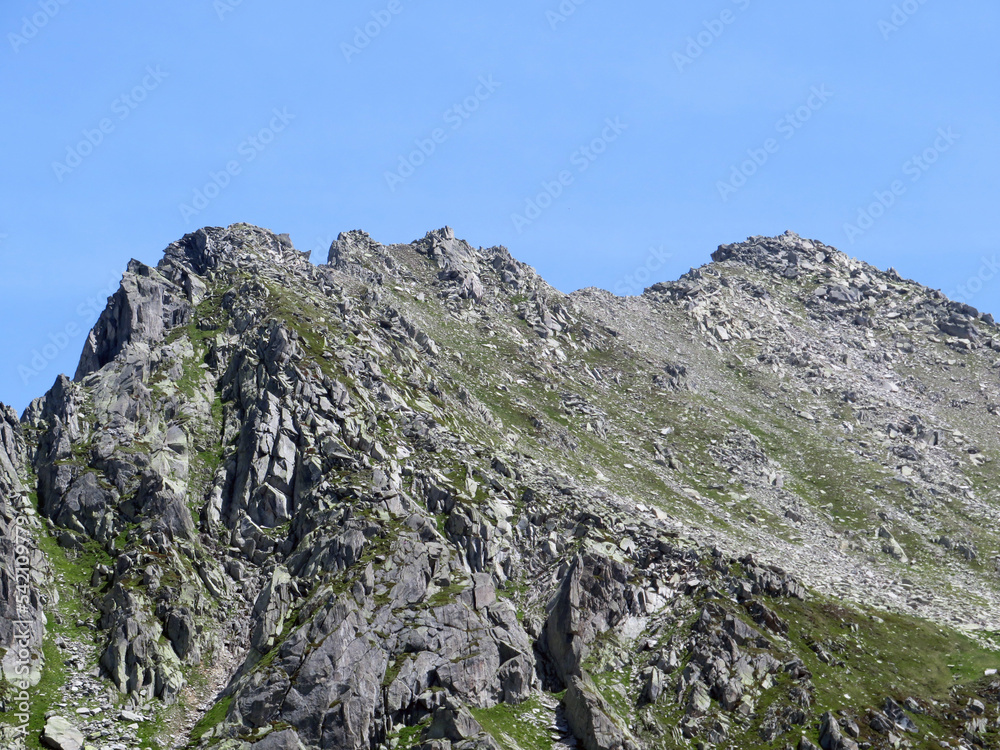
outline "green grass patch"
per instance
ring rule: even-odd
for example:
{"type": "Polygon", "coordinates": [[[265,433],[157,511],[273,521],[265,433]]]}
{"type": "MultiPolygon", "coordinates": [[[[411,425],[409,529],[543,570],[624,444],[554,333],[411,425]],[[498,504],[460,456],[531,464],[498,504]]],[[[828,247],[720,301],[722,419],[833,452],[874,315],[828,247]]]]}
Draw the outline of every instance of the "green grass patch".
{"type": "Polygon", "coordinates": [[[396,740],[395,750],[409,750],[419,745],[421,736],[423,729],[421,725],[402,727],[388,737],[389,740],[396,740]]]}
{"type": "Polygon", "coordinates": [[[440,590],[432,595],[428,600],[428,606],[433,608],[447,605],[451,603],[467,589],[467,584],[465,581],[457,582],[452,582],[449,586],[440,590]]]}
{"type": "Polygon", "coordinates": [[[215,704],[199,721],[192,729],[190,737],[193,742],[198,742],[207,734],[217,727],[225,720],[232,702],[232,696],[226,696],[215,704]]]}
{"type": "Polygon", "coordinates": [[[899,699],[912,696],[949,703],[952,687],[981,679],[986,669],[1000,667],[1000,653],[990,650],[969,636],[916,617],[893,613],[857,610],[817,597],[807,602],[791,599],[772,600],[768,603],[790,626],[789,636],[806,665],[814,675],[817,703],[833,709],[843,705],[881,706],[887,696],[899,699]],[[820,642],[837,658],[845,662],[847,667],[835,667],[822,663],[809,647],[812,642],[820,642]]]}
{"type": "Polygon", "coordinates": [[[502,704],[486,709],[471,708],[472,715],[494,739],[506,750],[550,750],[554,744],[549,726],[551,719],[551,712],[541,706],[537,699],[533,698],[519,705],[502,704]]]}

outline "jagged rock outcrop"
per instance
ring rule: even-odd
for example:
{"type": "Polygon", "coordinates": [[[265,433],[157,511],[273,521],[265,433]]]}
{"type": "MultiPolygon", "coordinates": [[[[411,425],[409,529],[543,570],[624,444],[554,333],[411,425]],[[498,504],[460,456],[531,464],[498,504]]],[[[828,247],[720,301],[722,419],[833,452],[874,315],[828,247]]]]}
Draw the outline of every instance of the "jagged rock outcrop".
{"type": "Polygon", "coordinates": [[[108,306],[88,338],[75,377],[79,381],[109,363],[130,343],[155,343],[161,340],[166,332],[177,326],[186,324],[191,314],[191,304],[196,296],[196,290],[189,285],[184,290],[171,282],[157,271],[133,259],[123,277],[120,289],[110,298],[108,306]]]}

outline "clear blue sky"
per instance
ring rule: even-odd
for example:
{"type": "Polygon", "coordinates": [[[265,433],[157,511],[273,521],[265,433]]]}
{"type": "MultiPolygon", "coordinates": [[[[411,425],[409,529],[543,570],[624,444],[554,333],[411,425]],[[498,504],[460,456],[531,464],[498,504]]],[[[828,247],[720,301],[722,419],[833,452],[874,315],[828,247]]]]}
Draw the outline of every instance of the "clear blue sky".
{"type": "Polygon", "coordinates": [[[982,309],[1000,313],[998,202],[1000,198],[1000,10],[995,1],[845,0],[834,3],[765,3],[760,0],[698,0],[687,3],[517,0],[500,3],[404,0],[347,3],[179,0],[8,0],[0,11],[0,93],[4,104],[0,228],[0,399],[19,408],[48,388],[60,371],[72,374],[87,330],[131,257],[153,264],[169,242],[200,226],[246,221],[287,233],[320,263],[337,232],[361,227],[383,242],[410,241],[446,223],[475,245],[504,244],[564,292],[590,285],[638,293],[635,273],[648,282],[670,278],[705,262],[717,244],[791,229],[950,293],[976,276],[967,300],[982,309]],[[859,219],[878,193],[890,207],[859,219]]]}

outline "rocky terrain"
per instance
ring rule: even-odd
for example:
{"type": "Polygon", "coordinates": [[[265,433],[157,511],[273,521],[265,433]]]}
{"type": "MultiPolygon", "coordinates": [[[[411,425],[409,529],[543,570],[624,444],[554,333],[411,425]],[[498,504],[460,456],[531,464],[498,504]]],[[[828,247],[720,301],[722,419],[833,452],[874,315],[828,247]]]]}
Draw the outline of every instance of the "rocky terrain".
{"type": "Polygon", "coordinates": [[[502,247],[475,249],[444,228],[408,245],[383,246],[359,230],[340,235],[323,266],[294,249],[287,236],[241,224],[198,231],[169,246],[155,269],[133,260],[91,335],[73,379],[63,376],[21,416],[0,410],[0,747],[280,750],[467,750],[715,748],[1000,748],[1000,485],[1000,332],[989,315],[792,233],[719,247],[708,265],[627,299],[594,288],[562,295],[502,247]]]}

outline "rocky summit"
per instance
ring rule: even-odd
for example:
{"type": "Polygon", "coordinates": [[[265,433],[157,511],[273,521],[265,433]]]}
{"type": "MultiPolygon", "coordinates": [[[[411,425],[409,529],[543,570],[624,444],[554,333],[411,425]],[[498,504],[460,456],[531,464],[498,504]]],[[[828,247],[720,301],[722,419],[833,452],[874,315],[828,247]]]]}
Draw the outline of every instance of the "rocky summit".
{"type": "Polygon", "coordinates": [[[0,408],[0,746],[73,750],[194,749],[237,750],[650,750],[662,748],[1000,748],[1000,433],[1000,333],[991,316],[795,233],[721,246],[707,265],[630,298],[595,289],[561,294],[502,247],[474,248],[444,228],[408,245],[382,245],[360,230],[341,234],[320,266],[281,235],[241,224],[197,231],[170,245],[155,268],[133,260],[87,341],[74,377],[62,376],[20,416],[0,408]]]}

